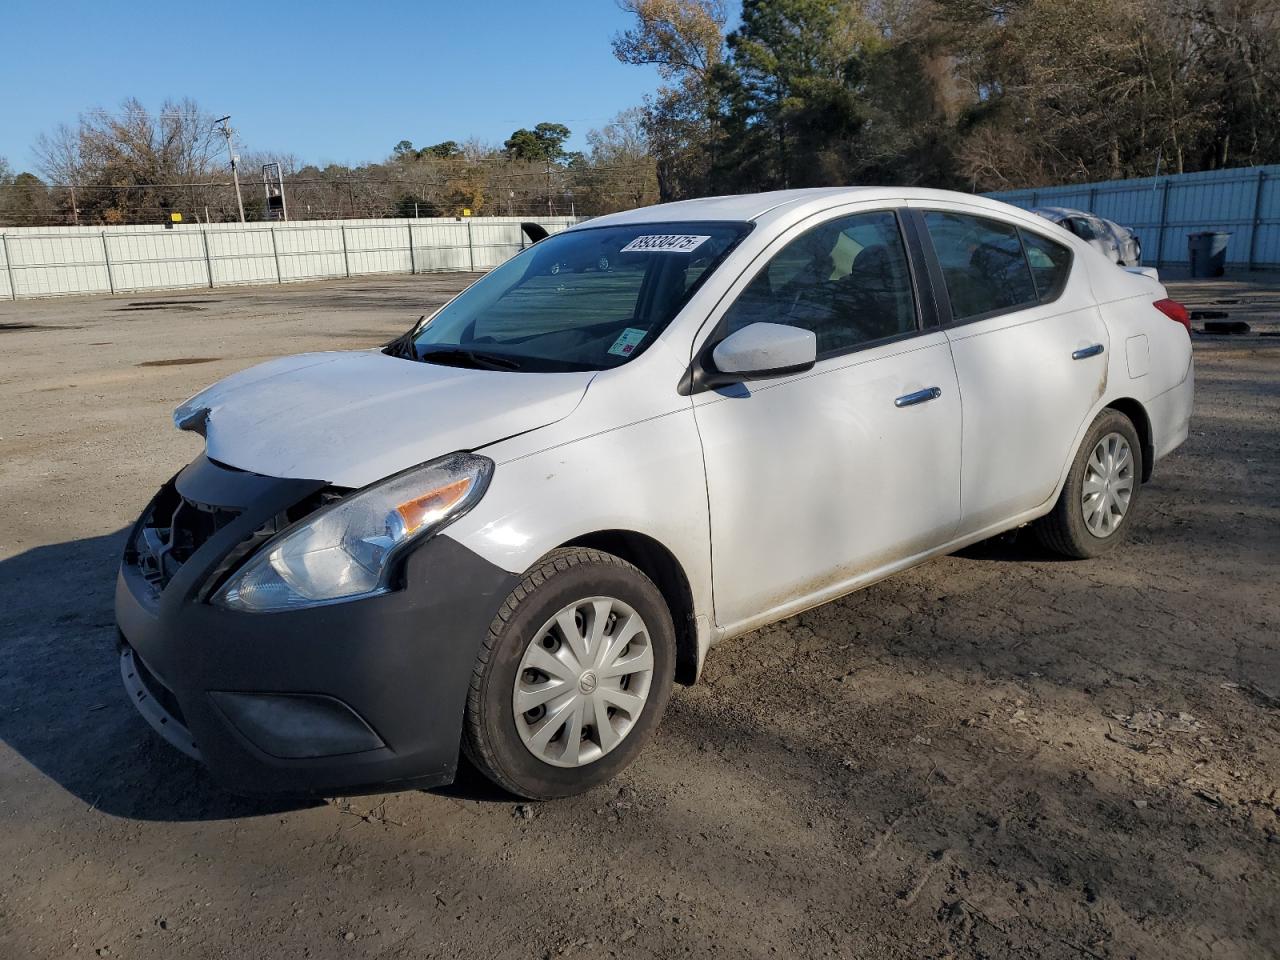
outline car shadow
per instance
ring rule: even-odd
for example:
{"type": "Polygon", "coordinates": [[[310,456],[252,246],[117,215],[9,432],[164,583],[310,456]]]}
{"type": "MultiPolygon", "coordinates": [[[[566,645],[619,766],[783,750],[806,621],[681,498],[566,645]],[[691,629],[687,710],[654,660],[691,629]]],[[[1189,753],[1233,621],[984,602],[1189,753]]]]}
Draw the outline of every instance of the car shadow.
{"type": "MultiPolygon", "coordinates": [[[[123,528],[111,534],[33,548],[0,563],[0,740],[26,763],[94,809],[116,816],[147,821],[195,821],[264,816],[323,805],[322,798],[251,798],[229,793],[212,780],[203,767],[162,741],[131,706],[123,692],[118,667],[113,601],[115,573],[127,530],[123,528]]],[[[428,792],[479,802],[510,803],[514,800],[462,759],[455,783],[428,792]]]]}
{"type": "Polygon", "coordinates": [[[1071,560],[1053,552],[1039,542],[1031,528],[1019,528],[970,545],[956,552],[953,556],[963,559],[1017,563],[1040,562],[1067,562],[1071,560]]]}
{"type": "Polygon", "coordinates": [[[317,805],[317,800],[262,800],[234,796],[215,785],[200,765],[174,750],[153,734],[123,694],[119,677],[113,609],[114,574],[126,532],[123,528],[111,534],[33,548],[0,562],[0,705],[0,740],[32,767],[93,808],[109,814],[141,820],[190,821],[259,816],[317,805]]]}

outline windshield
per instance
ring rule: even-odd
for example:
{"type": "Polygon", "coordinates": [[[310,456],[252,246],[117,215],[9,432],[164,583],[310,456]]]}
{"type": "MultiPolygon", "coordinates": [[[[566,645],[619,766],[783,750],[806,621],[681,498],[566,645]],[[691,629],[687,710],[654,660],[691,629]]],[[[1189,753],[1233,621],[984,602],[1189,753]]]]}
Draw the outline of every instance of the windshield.
{"type": "Polygon", "coordinates": [[[618,366],[642,352],[667,325],[689,297],[750,229],[747,223],[681,222],[580,229],[548,237],[495,269],[448,304],[412,337],[412,355],[428,362],[492,369],[531,371],[600,370],[618,366]]]}

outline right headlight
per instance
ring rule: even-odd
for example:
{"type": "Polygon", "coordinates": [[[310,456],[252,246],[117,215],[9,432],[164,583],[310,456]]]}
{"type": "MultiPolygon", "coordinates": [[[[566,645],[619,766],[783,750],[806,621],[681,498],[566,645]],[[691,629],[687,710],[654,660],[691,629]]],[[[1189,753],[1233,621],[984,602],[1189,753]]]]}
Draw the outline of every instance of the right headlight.
{"type": "Polygon", "coordinates": [[[278,611],[360,598],[386,592],[395,559],[411,544],[433,534],[468,511],[483,496],[494,466],[487,457],[460,452],[424,464],[350,494],[331,506],[322,508],[258,551],[214,596],[214,602],[231,609],[252,612],[278,611]]]}

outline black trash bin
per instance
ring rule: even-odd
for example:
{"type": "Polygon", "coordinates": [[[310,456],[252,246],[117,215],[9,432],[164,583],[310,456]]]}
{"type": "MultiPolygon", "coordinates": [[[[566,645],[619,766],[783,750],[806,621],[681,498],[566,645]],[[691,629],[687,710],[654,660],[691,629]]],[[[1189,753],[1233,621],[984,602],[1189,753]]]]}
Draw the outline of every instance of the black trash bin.
{"type": "Polygon", "coordinates": [[[1227,251],[1231,234],[1226,232],[1204,231],[1188,234],[1190,273],[1193,278],[1210,278],[1224,276],[1227,251]]]}

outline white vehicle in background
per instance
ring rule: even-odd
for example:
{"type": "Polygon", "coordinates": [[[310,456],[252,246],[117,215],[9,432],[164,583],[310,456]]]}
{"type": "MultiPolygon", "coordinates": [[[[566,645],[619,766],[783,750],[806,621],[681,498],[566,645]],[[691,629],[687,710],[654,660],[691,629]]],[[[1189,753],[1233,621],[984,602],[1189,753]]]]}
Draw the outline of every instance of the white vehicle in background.
{"type": "Polygon", "coordinates": [[[288,356],[235,374],[180,405],[174,422],[205,437],[205,452],[161,489],[130,533],[116,590],[122,677],[132,700],[160,733],[235,790],[331,793],[448,783],[462,751],[494,782],[525,798],[558,798],[605,782],[634,759],[658,726],[674,682],[694,683],[712,646],[967,545],[1033,521],[1044,543],[1068,557],[1093,557],[1114,547],[1130,526],[1153,466],[1187,437],[1194,383],[1187,314],[1152,277],[1119,271],[1092,247],[1023,210],[968,195],[904,188],[833,188],[694,200],[600,217],[533,244],[383,349],[288,356]],[[554,269],[595,262],[609,249],[609,269],[554,269]]]}
{"type": "Polygon", "coordinates": [[[1121,266],[1141,266],[1142,256],[1141,242],[1136,233],[1129,228],[1087,212],[1067,208],[1053,207],[1034,208],[1031,212],[1060,225],[1093,247],[1113,262],[1121,266]]]}

